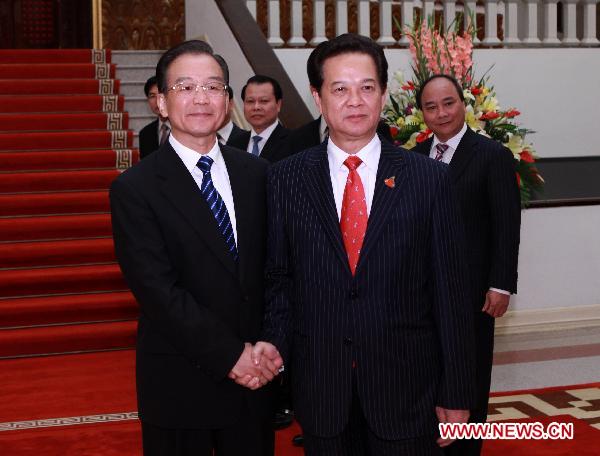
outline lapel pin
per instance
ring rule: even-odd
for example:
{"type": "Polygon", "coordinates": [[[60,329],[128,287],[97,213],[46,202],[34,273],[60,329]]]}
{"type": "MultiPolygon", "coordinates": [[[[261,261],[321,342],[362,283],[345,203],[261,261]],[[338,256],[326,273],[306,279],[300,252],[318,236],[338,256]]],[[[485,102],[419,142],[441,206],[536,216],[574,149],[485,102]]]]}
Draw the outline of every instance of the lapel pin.
{"type": "Polygon", "coordinates": [[[384,180],[385,185],[389,187],[390,188],[395,188],[395,176],[392,176],[384,180]]]}

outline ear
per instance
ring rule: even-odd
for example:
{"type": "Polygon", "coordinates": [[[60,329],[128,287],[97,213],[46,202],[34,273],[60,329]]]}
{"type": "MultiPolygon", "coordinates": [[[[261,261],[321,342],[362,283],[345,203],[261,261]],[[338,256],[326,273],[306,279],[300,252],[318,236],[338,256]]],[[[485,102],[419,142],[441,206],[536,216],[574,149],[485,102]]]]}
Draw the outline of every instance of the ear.
{"type": "Polygon", "coordinates": [[[321,104],[321,100],[320,95],[316,88],[315,88],[311,86],[310,89],[312,95],[316,105],[319,110],[320,113],[322,114],[321,104]]]}
{"type": "Polygon", "coordinates": [[[280,112],[282,104],[282,99],[280,99],[276,101],[276,104],[278,113],[280,112]]]}
{"type": "Polygon", "coordinates": [[[382,107],[386,105],[387,100],[388,96],[388,90],[386,85],[382,93],[382,99],[381,101],[382,107]]]}
{"type": "Polygon", "coordinates": [[[167,118],[168,116],[168,112],[166,104],[166,98],[164,94],[163,93],[159,93],[157,97],[157,101],[158,107],[160,114],[163,118],[167,118]]]}

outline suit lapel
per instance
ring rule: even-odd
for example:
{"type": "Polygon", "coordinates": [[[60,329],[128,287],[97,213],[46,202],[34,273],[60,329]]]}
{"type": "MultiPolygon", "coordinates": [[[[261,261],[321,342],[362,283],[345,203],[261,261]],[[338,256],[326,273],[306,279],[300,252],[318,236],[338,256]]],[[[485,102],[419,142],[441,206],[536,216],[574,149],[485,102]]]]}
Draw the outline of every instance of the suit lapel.
{"type": "Polygon", "coordinates": [[[406,175],[405,162],[402,150],[394,147],[385,141],[381,142],[381,154],[378,167],[373,199],[366,232],[357,267],[357,273],[373,248],[394,206],[396,201],[403,193],[403,188],[406,182],[406,175]],[[393,178],[393,187],[391,184],[390,178],[393,178]]]}
{"type": "Polygon", "coordinates": [[[218,229],[217,222],[201,194],[199,189],[191,175],[170,144],[166,142],[157,152],[157,173],[161,181],[160,190],[165,196],[179,211],[183,219],[187,221],[218,259],[233,275],[237,276],[235,263],[228,251],[224,240],[218,229]]]}
{"type": "Polygon", "coordinates": [[[449,166],[450,166],[449,174],[453,183],[456,183],[469,162],[473,158],[476,148],[476,144],[478,140],[477,134],[467,127],[467,129],[460,142],[453,156],[449,166]]]}
{"type": "Polygon", "coordinates": [[[303,169],[303,178],[306,190],[315,208],[319,218],[332,245],[338,257],[341,261],[346,270],[350,273],[348,261],[342,239],[332,187],[328,160],[327,155],[326,143],[323,143],[319,146],[309,150],[306,154],[306,165],[303,169]]]}
{"type": "Polygon", "coordinates": [[[277,154],[280,143],[282,141],[281,137],[285,135],[286,131],[281,124],[278,124],[269,137],[262,150],[260,154],[261,158],[263,158],[271,162],[273,162],[277,154]]]}

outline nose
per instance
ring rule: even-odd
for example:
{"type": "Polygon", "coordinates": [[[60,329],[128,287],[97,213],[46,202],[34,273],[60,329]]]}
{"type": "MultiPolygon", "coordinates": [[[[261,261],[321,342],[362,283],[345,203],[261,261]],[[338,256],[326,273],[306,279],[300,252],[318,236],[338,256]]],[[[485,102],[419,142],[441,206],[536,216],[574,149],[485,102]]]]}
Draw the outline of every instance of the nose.
{"type": "Polygon", "coordinates": [[[208,102],[208,95],[207,95],[205,90],[199,85],[197,85],[193,94],[193,99],[194,103],[204,103],[208,102]]]}
{"type": "Polygon", "coordinates": [[[349,88],[349,93],[348,104],[352,106],[360,106],[363,102],[362,94],[360,88],[351,88],[350,90],[349,88]]]}

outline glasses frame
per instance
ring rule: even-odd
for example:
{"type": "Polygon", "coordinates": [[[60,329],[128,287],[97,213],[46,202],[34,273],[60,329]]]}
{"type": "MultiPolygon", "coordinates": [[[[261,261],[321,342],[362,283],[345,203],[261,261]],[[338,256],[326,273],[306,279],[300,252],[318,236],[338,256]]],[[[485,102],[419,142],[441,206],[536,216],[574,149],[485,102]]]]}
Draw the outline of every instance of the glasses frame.
{"type": "Polygon", "coordinates": [[[218,93],[213,94],[209,93],[207,85],[212,83],[209,82],[201,83],[183,82],[177,83],[167,88],[167,91],[172,91],[183,96],[192,96],[192,93],[180,90],[176,90],[178,86],[189,85],[194,85],[194,89],[193,94],[197,94],[200,93],[200,87],[206,96],[214,98],[219,98],[225,96],[228,90],[228,85],[222,82],[216,81],[214,83],[223,84],[223,90],[218,93]]]}

